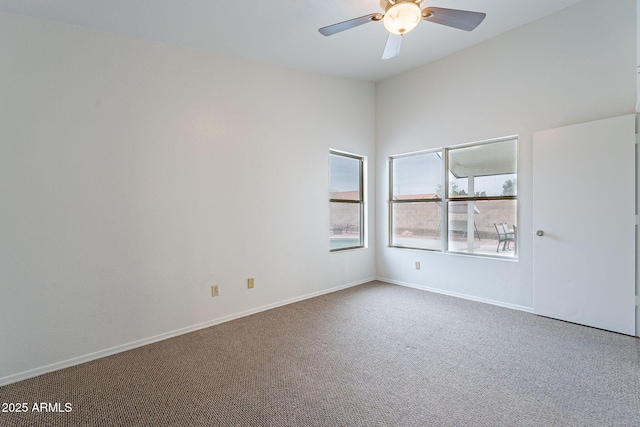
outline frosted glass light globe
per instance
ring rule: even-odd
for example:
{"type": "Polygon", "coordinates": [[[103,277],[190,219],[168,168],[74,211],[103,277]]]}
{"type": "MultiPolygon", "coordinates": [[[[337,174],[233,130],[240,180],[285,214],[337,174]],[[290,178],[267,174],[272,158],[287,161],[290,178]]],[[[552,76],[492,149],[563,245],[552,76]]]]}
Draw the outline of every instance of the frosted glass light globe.
{"type": "Polygon", "coordinates": [[[392,5],[386,12],[383,21],[384,26],[390,33],[402,35],[410,31],[416,27],[420,21],[421,17],[421,12],[419,6],[413,2],[402,2],[392,5]]]}

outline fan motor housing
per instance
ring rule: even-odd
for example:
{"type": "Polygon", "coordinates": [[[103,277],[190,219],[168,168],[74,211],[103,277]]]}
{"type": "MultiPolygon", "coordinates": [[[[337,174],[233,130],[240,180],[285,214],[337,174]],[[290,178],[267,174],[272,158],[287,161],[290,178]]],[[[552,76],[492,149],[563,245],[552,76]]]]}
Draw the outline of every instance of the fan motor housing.
{"type": "Polygon", "coordinates": [[[385,10],[385,11],[389,9],[392,6],[399,3],[414,3],[420,6],[423,4],[425,0],[381,0],[381,5],[385,10]]]}

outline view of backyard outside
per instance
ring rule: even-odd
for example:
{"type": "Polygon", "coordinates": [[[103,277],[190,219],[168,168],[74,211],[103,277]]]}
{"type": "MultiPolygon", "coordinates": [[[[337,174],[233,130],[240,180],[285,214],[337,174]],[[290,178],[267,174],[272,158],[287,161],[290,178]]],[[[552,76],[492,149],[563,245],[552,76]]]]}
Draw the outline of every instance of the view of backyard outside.
{"type": "MultiPolygon", "coordinates": [[[[498,249],[499,237],[495,224],[507,224],[508,230],[513,230],[516,225],[516,200],[480,200],[472,202],[462,202],[453,201],[448,203],[448,251],[467,252],[469,239],[468,224],[468,205],[472,203],[474,207],[473,226],[473,253],[513,257],[515,253],[515,242],[502,242],[498,249]]],[[[440,250],[442,245],[441,216],[442,202],[430,202],[428,203],[405,203],[393,205],[394,228],[392,232],[392,242],[393,246],[435,250],[440,250]]]]}
{"type": "MultiPolygon", "coordinates": [[[[330,204],[330,249],[340,249],[350,247],[359,246],[360,240],[361,219],[360,210],[360,205],[351,203],[338,203],[334,202],[330,204]]],[[[349,197],[349,192],[334,192],[329,196],[333,199],[339,199],[349,197]]]]}
{"type": "Polygon", "coordinates": [[[502,257],[516,257],[517,213],[517,139],[506,139],[493,142],[476,144],[460,147],[394,157],[390,161],[392,196],[390,201],[391,215],[390,246],[399,247],[491,255],[502,257]],[[443,167],[447,172],[447,192],[443,192],[443,167]]]}
{"type": "Polygon", "coordinates": [[[330,152],[329,161],[329,199],[330,221],[329,236],[330,250],[338,250],[363,246],[363,191],[362,187],[363,161],[361,157],[334,152],[330,152]]]}
{"type": "MultiPolygon", "coordinates": [[[[517,254],[517,138],[508,139],[428,152],[398,156],[390,159],[390,180],[392,196],[390,202],[390,246],[397,247],[479,254],[514,258],[517,254]],[[447,173],[446,182],[443,177],[443,167],[447,173]],[[444,180],[449,187],[443,193],[444,180]]],[[[363,158],[332,151],[329,157],[329,193],[330,225],[329,232],[330,250],[363,247],[363,193],[362,170],[363,158]]]]}
{"type": "MultiPolygon", "coordinates": [[[[436,250],[440,250],[442,238],[441,227],[441,202],[430,202],[428,203],[405,203],[393,205],[394,228],[392,236],[394,246],[436,250]]],[[[516,225],[516,200],[480,200],[474,202],[474,239],[473,252],[502,256],[515,256],[515,242],[502,242],[498,249],[499,237],[495,224],[505,223],[511,231],[516,225]]],[[[358,204],[330,203],[331,228],[330,233],[330,248],[335,249],[358,245],[360,237],[360,217],[358,204]]],[[[468,237],[467,230],[468,218],[467,211],[469,202],[454,202],[449,202],[448,219],[448,251],[467,251],[468,237]]],[[[332,198],[349,197],[339,193],[333,193],[332,198]]]]}

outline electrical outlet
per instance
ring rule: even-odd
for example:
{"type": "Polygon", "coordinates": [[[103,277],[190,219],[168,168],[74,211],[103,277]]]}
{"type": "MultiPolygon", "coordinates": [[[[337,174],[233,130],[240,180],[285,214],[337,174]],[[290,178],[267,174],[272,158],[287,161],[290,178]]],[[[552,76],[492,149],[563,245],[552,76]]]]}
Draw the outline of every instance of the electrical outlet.
{"type": "Polygon", "coordinates": [[[215,285],[211,286],[211,296],[214,297],[218,296],[219,294],[219,292],[218,285],[215,285]]]}
{"type": "Polygon", "coordinates": [[[420,262],[415,262],[415,268],[416,270],[420,270],[421,266],[420,268],[420,262]]]}
{"type": "Polygon", "coordinates": [[[254,278],[249,278],[247,283],[248,289],[253,289],[254,287],[254,278]]]}

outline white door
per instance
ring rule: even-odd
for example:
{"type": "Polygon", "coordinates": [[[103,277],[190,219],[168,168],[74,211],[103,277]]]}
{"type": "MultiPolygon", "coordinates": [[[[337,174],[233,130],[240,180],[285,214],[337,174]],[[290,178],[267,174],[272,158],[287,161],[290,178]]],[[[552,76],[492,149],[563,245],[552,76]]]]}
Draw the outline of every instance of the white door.
{"type": "Polygon", "coordinates": [[[635,336],[635,116],[629,115],[534,133],[533,143],[534,215],[534,313],[541,315],[635,336]]]}

